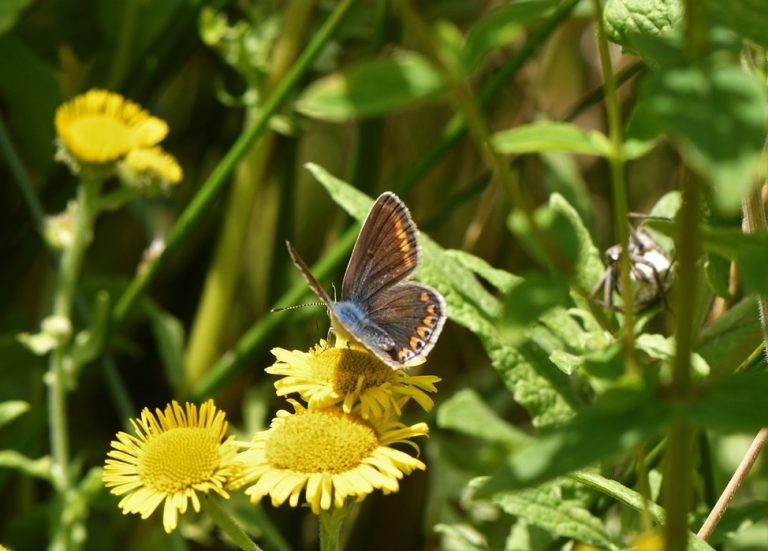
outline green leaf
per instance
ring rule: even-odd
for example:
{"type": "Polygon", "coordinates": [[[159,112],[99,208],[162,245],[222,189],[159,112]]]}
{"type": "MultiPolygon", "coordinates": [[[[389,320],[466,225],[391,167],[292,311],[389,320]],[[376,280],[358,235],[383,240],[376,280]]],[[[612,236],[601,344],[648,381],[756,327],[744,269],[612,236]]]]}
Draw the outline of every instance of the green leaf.
{"type": "MultiPolygon", "coordinates": [[[[571,474],[569,478],[594,489],[630,507],[641,514],[648,512],[657,524],[663,525],[666,520],[665,510],[654,502],[648,502],[647,498],[616,481],[591,472],[583,471],[578,471],[571,474]]],[[[688,551],[714,551],[711,546],[697,537],[693,534],[689,534],[688,551]]]]}
{"type": "Polygon", "coordinates": [[[691,418],[703,427],[710,429],[733,432],[738,432],[756,431],[763,427],[768,426],[768,410],[765,406],[766,396],[768,396],[768,372],[751,372],[728,377],[727,379],[714,382],[711,389],[696,399],[691,407],[691,418]]]}
{"type": "Polygon", "coordinates": [[[738,267],[739,276],[745,291],[753,293],[768,294],[768,280],[765,276],[765,268],[768,264],[768,231],[763,231],[747,234],[735,229],[726,229],[702,228],[701,233],[703,246],[707,250],[729,259],[735,261],[738,267]]]}
{"type": "Polygon", "coordinates": [[[612,41],[621,45],[627,50],[638,54],[648,61],[655,62],[670,57],[662,54],[659,48],[665,42],[673,40],[679,37],[683,21],[683,9],[682,2],[678,0],[607,0],[603,10],[603,18],[607,37],[612,41]]]}
{"type": "Polygon", "coordinates": [[[673,416],[669,406],[656,397],[632,390],[616,390],[605,394],[592,406],[579,412],[576,417],[564,425],[542,434],[531,443],[512,455],[506,467],[494,474],[479,491],[478,495],[491,495],[501,491],[518,489],[539,484],[612,456],[622,451],[630,450],[642,444],[646,439],[660,431],[673,416]]]}
{"type": "Polygon", "coordinates": [[[13,400],[11,401],[0,402],[0,427],[4,426],[26,412],[29,411],[30,407],[28,403],[20,400],[13,400]]]}
{"type": "Polygon", "coordinates": [[[503,321],[506,325],[505,330],[520,330],[539,318],[545,312],[559,305],[563,305],[567,302],[569,289],[569,281],[561,277],[535,274],[525,278],[513,287],[504,298],[504,308],[503,321]]]}
{"type": "Polygon", "coordinates": [[[524,0],[493,10],[473,25],[468,34],[462,53],[462,63],[465,73],[469,73],[478,67],[487,55],[501,46],[508,44],[518,38],[525,29],[526,25],[545,15],[558,4],[555,0],[524,0]]]}
{"type": "Polygon", "coordinates": [[[755,299],[746,297],[730,308],[719,318],[705,327],[700,334],[698,352],[707,362],[715,372],[738,365],[757,347],[761,339],[761,331],[755,299]]]}
{"type": "Polygon", "coordinates": [[[649,76],[640,87],[639,100],[629,122],[628,136],[643,139],[650,139],[665,133],[676,144],[686,161],[702,175],[711,180],[716,205],[726,212],[735,212],[754,178],[765,136],[766,97],[764,88],[757,78],[737,66],[707,67],[689,66],[664,69],[649,76]]]}
{"type": "Polygon", "coordinates": [[[329,121],[341,121],[383,115],[435,96],[443,89],[441,77],[431,64],[418,55],[410,52],[400,52],[397,56],[368,62],[343,72],[329,75],[314,82],[301,94],[296,103],[296,109],[301,113],[312,118],[329,121]]]}
{"type": "MultiPolygon", "coordinates": [[[[553,208],[552,203],[538,208],[533,215],[539,230],[543,232],[560,255],[573,267],[581,255],[581,242],[570,217],[566,216],[561,209],[553,208]]],[[[556,268],[550,258],[541,248],[540,241],[535,238],[531,225],[528,220],[520,211],[516,209],[509,218],[508,223],[509,227],[529,253],[554,272],[556,268]]]]}
{"type": "Polygon", "coordinates": [[[501,418],[471,389],[462,389],[441,404],[437,413],[437,423],[440,428],[452,430],[490,442],[499,443],[515,448],[530,440],[529,436],[501,418]]]}
{"type": "Polygon", "coordinates": [[[721,256],[714,254],[708,254],[705,265],[705,270],[709,286],[718,296],[728,299],[732,298],[729,288],[730,284],[730,269],[731,263],[726,259],[721,256]]]}
{"type": "Polygon", "coordinates": [[[731,0],[724,2],[717,0],[706,0],[704,3],[707,14],[710,21],[726,25],[743,37],[748,38],[760,44],[764,47],[768,47],[768,36],[765,31],[768,26],[768,4],[763,0],[731,0]]]}
{"type": "Polygon", "coordinates": [[[12,29],[18,19],[25,8],[31,4],[32,0],[3,0],[0,4],[0,35],[12,29]]]}
{"type": "Polygon", "coordinates": [[[604,274],[604,268],[600,253],[593,243],[589,230],[585,226],[576,209],[560,194],[555,193],[550,196],[549,205],[552,209],[566,218],[577,243],[575,249],[577,253],[575,260],[575,282],[585,290],[591,290],[604,274]]]}
{"type": "Polygon", "coordinates": [[[14,450],[0,450],[0,468],[5,468],[14,469],[30,476],[45,480],[51,480],[51,474],[52,462],[50,457],[46,456],[36,459],[32,459],[14,450]]]}
{"type": "Polygon", "coordinates": [[[586,131],[573,124],[547,121],[540,121],[531,124],[519,126],[514,128],[496,133],[492,138],[492,143],[496,150],[504,154],[513,154],[546,152],[562,152],[595,155],[609,157],[611,153],[611,145],[607,138],[602,134],[596,131],[586,131]]]}
{"type": "Polygon", "coordinates": [[[493,501],[503,510],[560,536],[609,549],[616,550],[624,547],[622,542],[611,536],[604,527],[601,519],[592,515],[579,501],[565,498],[556,484],[548,484],[538,488],[511,493],[504,493],[494,496],[493,501]]]}

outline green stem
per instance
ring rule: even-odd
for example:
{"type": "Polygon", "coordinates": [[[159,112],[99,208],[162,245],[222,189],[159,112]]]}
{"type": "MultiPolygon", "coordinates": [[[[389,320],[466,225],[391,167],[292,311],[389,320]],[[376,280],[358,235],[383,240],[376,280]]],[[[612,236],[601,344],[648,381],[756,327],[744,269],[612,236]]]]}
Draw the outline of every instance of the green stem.
{"type": "MultiPolygon", "coordinates": [[[[692,322],[698,298],[698,279],[699,237],[698,233],[699,183],[693,174],[685,170],[682,180],[682,204],[680,214],[680,234],[676,249],[678,253],[678,289],[675,313],[675,328],[676,348],[670,392],[672,400],[685,403],[692,394],[691,359],[694,336],[692,322]]],[[[668,518],[665,530],[666,545],[668,549],[686,549],[688,538],[687,517],[690,506],[692,460],[691,453],[694,432],[690,425],[683,420],[675,423],[670,429],[665,457],[664,482],[665,486],[664,497],[668,518]]]]}
{"type": "MultiPolygon", "coordinates": [[[[624,169],[623,134],[616,80],[614,74],[603,23],[601,6],[599,0],[592,0],[593,14],[596,31],[599,54],[605,82],[605,100],[609,134],[612,149],[612,153],[609,159],[613,200],[614,223],[619,243],[625,253],[629,250],[628,202],[624,169]]],[[[628,254],[621,254],[619,263],[620,277],[620,287],[623,309],[622,340],[626,361],[627,372],[631,375],[635,375],[637,370],[634,348],[634,296],[630,274],[630,260],[628,254]]]]}
{"type": "MultiPolygon", "coordinates": [[[[276,225],[272,223],[279,208],[277,184],[267,176],[274,152],[275,134],[268,130],[238,163],[213,259],[207,273],[203,292],[193,324],[185,358],[184,389],[188,388],[200,378],[220,354],[222,337],[228,329],[236,288],[242,272],[243,247],[252,221],[262,224],[260,231],[253,232],[257,241],[254,248],[258,257],[254,261],[258,274],[257,304],[265,305],[273,252],[273,235],[276,225]]],[[[272,61],[264,94],[268,94],[284,77],[304,41],[316,2],[307,0],[291,0],[284,14],[282,31],[273,49],[272,61]]],[[[258,109],[250,109],[246,119],[249,124],[253,117],[258,117],[258,109]]]]}
{"type": "Polygon", "coordinates": [[[223,532],[243,551],[261,551],[261,548],[255,543],[251,539],[238,523],[230,515],[221,505],[216,496],[207,496],[202,501],[206,512],[214,521],[223,532]]]}
{"type": "Polygon", "coordinates": [[[213,205],[235,167],[266,129],[271,118],[297,85],[304,74],[318,55],[330,40],[356,0],[340,0],[332,13],[317,32],[283,79],[277,84],[274,91],[262,106],[258,116],[253,125],[243,132],[214,170],[190,203],[167,236],[165,249],[160,255],[148,264],[146,269],[136,276],[117,302],[112,318],[113,324],[117,326],[121,324],[140,295],[154,278],[162,264],[180,245],[194,228],[202,215],[213,205]]]}
{"type": "Polygon", "coordinates": [[[339,551],[340,547],[341,530],[350,508],[348,504],[340,508],[333,508],[321,511],[318,517],[319,524],[320,546],[320,551],[339,551]]]}
{"type": "MultiPolygon", "coordinates": [[[[69,445],[67,411],[67,392],[68,382],[72,374],[67,372],[69,339],[67,338],[57,346],[51,354],[47,382],[49,386],[48,399],[51,448],[53,459],[52,471],[54,486],[61,497],[62,510],[56,539],[62,542],[65,550],[73,547],[71,518],[67,513],[67,506],[75,499],[69,464],[69,445]]],[[[82,181],[78,189],[77,210],[77,221],[72,245],[61,256],[57,284],[54,293],[52,315],[66,319],[72,326],[72,312],[76,291],[76,285],[85,251],[90,241],[96,210],[95,206],[101,182],[89,181],[82,181]]]]}

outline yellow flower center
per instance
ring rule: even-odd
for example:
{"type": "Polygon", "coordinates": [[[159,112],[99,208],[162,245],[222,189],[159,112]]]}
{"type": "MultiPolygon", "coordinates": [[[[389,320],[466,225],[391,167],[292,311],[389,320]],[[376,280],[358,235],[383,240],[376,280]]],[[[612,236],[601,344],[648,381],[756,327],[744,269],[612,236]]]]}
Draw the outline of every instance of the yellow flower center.
{"type": "Polygon", "coordinates": [[[266,458],[269,464],[276,468],[290,470],[303,473],[315,473],[319,472],[340,473],[353,469],[379,445],[378,437],[372,427],[353,416],[345,415],[334,409],[327,410],[308,410],[301,414],[292,415],[285,418],[283,423],[275,427],[266,447],[266,458]]]}
{"type": "Polygon", "coordinates": [[[146,442],[142,453],[139,457],[138,473],[145,485],[169,495],[184,490],[198,483],[209,482],[220,465],[219,438],[211,431],[204,428],[192,427],[181,427],[153,435],[146,442]]]}
{"type": "Polygon", "coordinates": [[[330,348],[322,351],[315,356],[316,361],[313,365],[323,377],[333,382],[334,390],[343,395],[355,392],[358,388],[358,381],[362,378],[362,386],[359,390],[363,391],[369,388],[377,387],[391,380],[395,372],[369,352],[353,348],[330,348]]]}

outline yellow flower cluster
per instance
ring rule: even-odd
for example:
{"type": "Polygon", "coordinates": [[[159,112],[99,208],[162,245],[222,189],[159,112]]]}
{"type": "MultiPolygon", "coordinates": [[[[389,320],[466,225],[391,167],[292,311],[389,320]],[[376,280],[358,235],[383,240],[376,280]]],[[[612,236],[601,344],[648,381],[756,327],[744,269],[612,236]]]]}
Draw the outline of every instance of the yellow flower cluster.
{"type": "Polygon", "coordinates": [[[74,172],[88,171],[103,176],[109,175],[116,169],[123,183],[144,193],[153,194],[167,189],[169,185],[181,182],[182,171],[176,159],[157,146],[167,135],[168,127],[165,121],[151,115],[138,105],[115,93],[99,89],[93,89],[58,107],[55,117],[55,123],[59,147],[57,158],[66,162],[74,172]]]}
{"type": "Polygon", "coordinates": [[[145,520],[162,504],[165,532],[176,530],[179,515],[187,511],[190,501],[195,512],[201,510],[200,494],[213,492],[226,499],[232,489],[243,489],[254,504],[269,495],[274,506],[307,504],[314,513],[342,506],[349,500],[360,500],[376,489],[386,494],[398,491],[400,479],[416,470],[425,470],[424,462],[392,445],[403,444],[419,450],[410,438],[429,434],[425,422],[408,426],[397,420],[405,403],[411,398],[427,411],[434,405],[427,392],[435,392],[435,376],[415,376],[389,368],[364,348],[340,340],[333,348],[323,341],[307,352],[273,349],[277,362],[265,371],[282,376],[275,384],[278,396],[296,394],[307,404],[289,398],[293,411],[279,410],[269,429],[255,434],[249,442],[237,442],[227,435],[226,415],[209,400],[199,408],[189,403],[184,407],[174,401],[162,410],[143,409],[140,418],[131,420],[134,435],[119,431],[107,456],[102,480],[112,493],[123,496],[119,504],[124,514],[137,513],[145,520]]]}
{"type": "Polygon", "coordinates": [[[433,376],[412,376],[401,370],[393,370],[361,346],[338,340],[333,348],[323,341],[308,352],[290,351],[279,348],[272,350],[278,361],[265,371],[283,377],[274,384],[279,396],[298,395],[306,404],[290,399],[293,411],[279,411],[268,430],[256,434],[239,456],[244,466],[237,486],[248,486],[245,492],[255,504],[268,495],[275,507],[287,501],[292,507],[307,502],[314,513],[345,505],[346,499],[360,500],[376,489],[388,493],[399,491],[399,479],[415,470],[424,470],[426,465],[418,459],[391,446],[400,442],[419,449],[409,438],[429,434],[425,422],[407,426],[397,420],[405,403],[411,398],[428,411],[434,403],[425,392],[435,392],[438,378],[433,376]]]}

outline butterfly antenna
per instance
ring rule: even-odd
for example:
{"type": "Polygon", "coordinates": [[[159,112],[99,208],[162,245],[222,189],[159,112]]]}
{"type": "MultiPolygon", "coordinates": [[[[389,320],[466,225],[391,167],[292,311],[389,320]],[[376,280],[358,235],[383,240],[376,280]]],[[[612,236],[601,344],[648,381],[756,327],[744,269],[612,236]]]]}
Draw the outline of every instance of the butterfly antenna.
{"type": "Polygon", "coordinates": [[[332,282],[331,284],[333,291],[333,298],[334,302],[337,302],[337,295],[335,283],[332,282]]]}
{"type": "Polygon", "coordinates": [[[325,306],[324,302],[315,302],[313,303],[308,303],[304,304],[294,305],[283,307],[275,307],[270,309],[270,313],[274,313],[289,310],[300,309],[298,308],[308,307],[325,306]]]}

